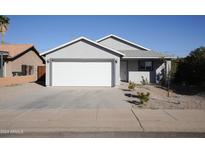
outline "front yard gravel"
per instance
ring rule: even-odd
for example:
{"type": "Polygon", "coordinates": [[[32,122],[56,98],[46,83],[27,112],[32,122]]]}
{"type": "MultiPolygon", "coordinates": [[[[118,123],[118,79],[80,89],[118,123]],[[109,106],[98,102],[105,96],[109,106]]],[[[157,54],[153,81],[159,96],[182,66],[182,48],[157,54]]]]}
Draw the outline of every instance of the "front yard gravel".
{"type": "Polygon", "coordinates": [[[128,84],[126,83],[121,83],[120,88],[121,90],[125,91],[125,95],[126,95],[128,99],[127,102],[131,103],[133,108],[146,109],[205,109],[205,93],[201,93],[193,95],[186,95],[178,94],[172,91],[171,90],[170,95],[171,96],[167,97],[167,92],[166,90],[155,85],[137,85],[137,86],[134,91],[129,91],[127,87],[128,87],[128,84]],[[139,100],[137,97],[137,92],[145,92],[143,93],[149,92],[150,94],[150,100],[146,103],[143,105],[139,104],[139,100]]]}

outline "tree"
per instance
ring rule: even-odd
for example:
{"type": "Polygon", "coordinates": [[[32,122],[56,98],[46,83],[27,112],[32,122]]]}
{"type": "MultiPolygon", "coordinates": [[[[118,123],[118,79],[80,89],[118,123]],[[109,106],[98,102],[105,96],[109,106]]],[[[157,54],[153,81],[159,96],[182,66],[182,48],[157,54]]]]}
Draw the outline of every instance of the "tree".
{"type": "Polygon", "coordinates": [[[186,57],[179,60],[177,70],[175,76],[175,81],[181,83],[188,85],[192,85],[205,86],[205,47],[201,47],[196,49],[195,50],[190,52],[190,54],[186,57]]]}
{"type": "Polygon", "coordinates": [[[5,16],[0,15],[0,31],[2,38],[1,43],[4,44],[4,37],[5,33],[8,29],[9,22],[9,18],[5,16]]]}
{"type": "Polygon", "coordinates": [[[163,62],[164,66],[164,70],[162,72],[162,79],[160,81],[161,85],[167,87],[167,95],[169,98],[170,94],[170,89],[171,81],[172,73],[170,67],[169,69],[169,64],[167,67],[167,59],[166,61],[165,57],[161,57],[161,61],[163,62]]]}

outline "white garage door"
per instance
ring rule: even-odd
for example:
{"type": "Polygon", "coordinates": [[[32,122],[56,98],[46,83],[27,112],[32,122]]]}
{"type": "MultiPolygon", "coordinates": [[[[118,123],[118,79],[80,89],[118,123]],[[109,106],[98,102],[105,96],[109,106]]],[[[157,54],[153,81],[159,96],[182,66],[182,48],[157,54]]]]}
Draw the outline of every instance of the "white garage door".
{"type": "Polygon", "coordinates": [[[52,76],[51,78],[52,82],[52,86],[111,86],[112,84],[112,67],[111,62],[52,62],[52,76]]]}

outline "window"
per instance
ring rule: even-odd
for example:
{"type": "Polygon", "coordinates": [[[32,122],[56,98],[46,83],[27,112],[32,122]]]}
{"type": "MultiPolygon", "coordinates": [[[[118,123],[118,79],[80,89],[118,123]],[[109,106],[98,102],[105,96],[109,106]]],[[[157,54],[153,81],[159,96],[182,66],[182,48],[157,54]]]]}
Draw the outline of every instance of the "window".
{"type": "Polygon", "coordinates": [[[28,66],[28,73],[29,75],[33,75],[34,73],[34,67],[32,66],[28,66]]]}
{"type": "Polygon", "coordinates": [[[28,65],[22,65],[22,74],[23,76],[28,75],[33,75],[34,73],[34,66],[28,65]]]}
{"type": "Polygon", "coordinates": [[[153,62],[151,61],[144,61],[140,60],[139,63],[139,70],[142,71],[152,71],[153,67],[153,62]]]}
{"type": "Polygon", "coordinates": [[[27,66],[28,65],[22,65],[22,73],[23,77],[25,75],[27,75],[27,68],[26,70],[27,66]]]}

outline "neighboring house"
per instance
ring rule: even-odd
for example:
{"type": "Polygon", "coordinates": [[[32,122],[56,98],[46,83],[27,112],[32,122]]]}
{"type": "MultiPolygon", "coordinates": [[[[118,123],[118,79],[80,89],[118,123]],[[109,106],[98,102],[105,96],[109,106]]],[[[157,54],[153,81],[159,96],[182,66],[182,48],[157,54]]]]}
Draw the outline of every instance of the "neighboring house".
{"type": "Polygon", "coordinates": [[[38,52],[32,44],[2,44],[4,45],[0,45],[0,77],[7,77],[20,76],[33,75],[37,75],[37,70],[38,66],[44,66],[44,59],[40,56],[38,52]]]}
{"type": "Polygon", "coordinates": [[[143,77],[143,79],[150,83],[157,83],[162,76],[163,70],[167,70],[166,72],[171,69],[171,59],[176,57],[167,55],[152,51],[149,49],[126,40],[114,35],[110,35],[95,42],[84,37],[79,38],[67,43],[45,52],[40,55],[45,56],[46,64],[46,86],[112,86],[119,85],[121,81],[132,81],[137,83],[141,83],[143,77]],[[166,59],[166,64],[163,63],[162,58],[166,59]]]}

